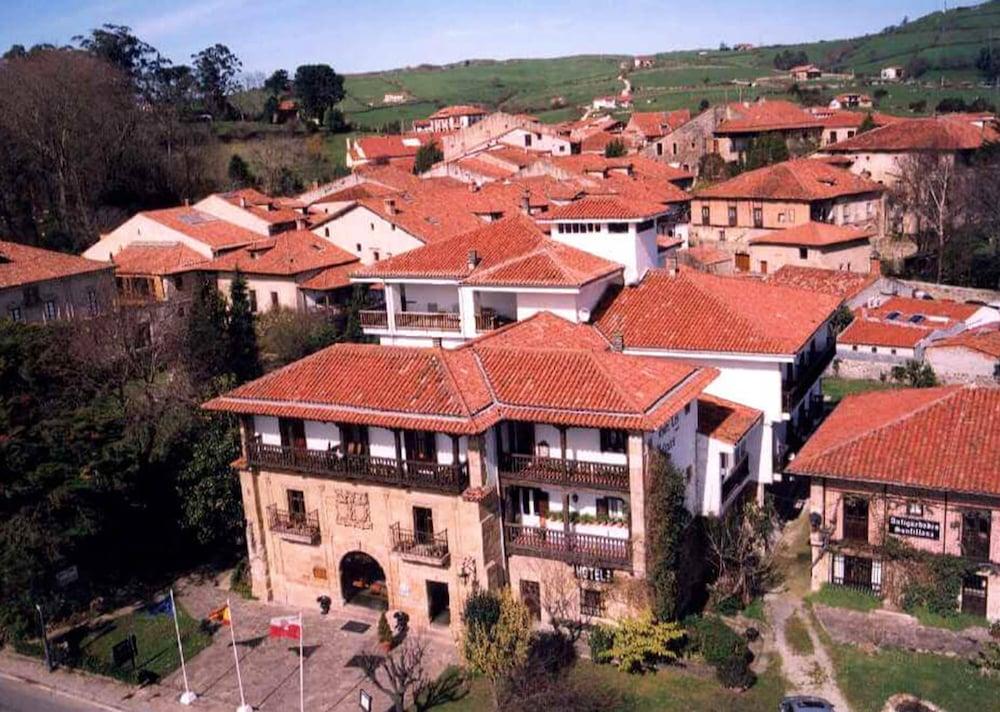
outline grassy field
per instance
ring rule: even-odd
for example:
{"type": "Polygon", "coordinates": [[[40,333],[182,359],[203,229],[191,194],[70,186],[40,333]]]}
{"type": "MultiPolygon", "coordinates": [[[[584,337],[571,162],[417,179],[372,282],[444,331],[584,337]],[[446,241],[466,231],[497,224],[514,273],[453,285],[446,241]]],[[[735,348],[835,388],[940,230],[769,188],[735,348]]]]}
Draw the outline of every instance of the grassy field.
{"type": "Polygon", "coordinates": [[[921,607],[911,612],[923,625],[942,628],[954,631],[960,631],[972,627],[986,627],[988,624],[984,618],[967,614],[958,613],[948,616],[943,616],[926,609],[925,607],[921,607]]]}
{"type": "MultiPolygon", "coordinates": [[[[774,712],[785,693],[786,685],[780,673],[780,660],[774,659],[752,688],[742,694],[723,689],[715,679],[695,676],[679,668],[667,667],[654,674],[642,675],[627,675],[608,665],[596,665],[588,661],[580,660],[571,674],[591,685],[621,693],[627,704],[623,709],[636,712],[688,712],[692,710],[739,710],[743,712],[774,712]]],[[[483,679],[474,679],[469,686],[469,695],[458,700],[433,709],[443,712],[479,712],[490,707],[489,689],[483,679]]]]}
{"type": "Polygon", "coordinates": [[[871,391],[898,388],[898,384],[876,380],[854,379],[846,379],[831,377],[824,377],[822,385],[824,396],[829,397],[833,403],[837,403],[845,396],[853,394],[871,391]]]}
{"type": "Polygon", "coordinates": [[[824,584],[820,590],[812,593],[805,597],[807,601],[833,607],[844,608],[864,612],[868,612],[882,607],[882,601],[874,596],[847,588],[828,584],[824,584]]]}
{"type": "Polygon", "coordinates": [[[997,709],[1000,703],[1000,679],[985,677],[966,661],[962,659],[890,649],[869,655],[857,647],[835,644],[830,646],[837,680],[841,689],[856,712],[879,712],[890,695],[903,692],[912,694],[929,701],[951,712],[977,712],[997,709]]]}

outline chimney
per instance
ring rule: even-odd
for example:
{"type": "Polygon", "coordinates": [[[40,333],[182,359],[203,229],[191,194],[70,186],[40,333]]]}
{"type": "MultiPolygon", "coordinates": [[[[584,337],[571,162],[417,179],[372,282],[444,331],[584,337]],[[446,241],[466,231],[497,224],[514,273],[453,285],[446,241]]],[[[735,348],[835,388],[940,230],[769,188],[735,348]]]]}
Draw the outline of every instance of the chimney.
{"type": "Polygon", "coordinates": [[[530,215],[530,191],[527,189],[525,189],[522,194],[520,204],[520,208],[522,212],[526,215],[530,215]]]}
{"type": "Polygon", "coordinates": [[[395,198],[384,198],[384,206],[387,213],[391,216],[393,216],[397,214],[395,198]]]}
{"type": "Polygon", "coordinates": [[[620,330],[616,330],[611,337],[611,351],[618,353],[622,353],[624,350],[624,338],[623,334],[620,330]]]}
{"type": "Polygon", "coordinates": [[[667,267],[668,273],[670,277],[676,277],[678,273],[679,269],[678,265],[679,265],[678,257],[675,253],[668,258],[667,267]]]}
{"type": "Polygon", "coordinates": [[[870,256],[870,273],[881,276],[881,259],[879,254],[877,251],[873,251],[870,256]]]}
{"type": "Polygon", "coordinates": [[[478,265],[480,261],[480,257],[475,249],[469,249],[467,256],[467,261],[468,267],[470,271],[478,265]]]}
{"type": "Polygon", "coordinates": [[[297,217],[295,220],[295,224],[296,230],[305,230],[307,227],[307,220],[303,217],[297,217]]]}
{"type": "Polygon", "coordinates": [[[186,207],[190,207],[190,198],[186,198],[188,197],[184,198],[184,206],[186,207]]]}
{"type": "Polygon", "coordinates": [[[240,196],[239,201],[239,205],[242,209],[247,207],[247,202],[245,197],[244,196],[240,196]]]}

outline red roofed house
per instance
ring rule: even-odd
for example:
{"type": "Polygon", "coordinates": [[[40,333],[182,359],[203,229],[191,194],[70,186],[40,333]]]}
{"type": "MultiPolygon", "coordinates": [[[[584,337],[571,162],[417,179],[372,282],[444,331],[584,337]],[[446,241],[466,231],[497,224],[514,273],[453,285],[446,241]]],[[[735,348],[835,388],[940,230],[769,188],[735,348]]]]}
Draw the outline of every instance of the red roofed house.
{"type": "Polygon", "coordinates": [[[804,65],[799,65],[789,69],[789,75],[797,81],[803,81],[821,78],[822,76],[822,70],[811,64],[804,65]]]}
{"type": "Polygon", "coordinates": [[[857,108],[868,109],[873,107],[873,102],[871,97],[866,94],[852,92],[840,94],[834,97],[829,104],[829,108],[837,110],[842,109],[853,109],[857,108]]]}
{"type": "MultiPolygon", "coordinates": [[[[455,105],[441,108],[428,117],[426,127],[432,132],[439,132],[452,131],[470,127],[487,116],[489,112],[481,107],[469,105],[455,105]]],[[[424,124],[418,129],[416,122],[414,126],[415,131],[423,129],[424,124]]]]}
{"type": "Polygon", "coordinates": [[[263,236],[267,236],[304,226],[304,210],[289,208],[280,201],[251,188],[212,194],[192,206],[198,210],[263,236]]]}
{"type": "Polygon", "coordinates": [[[1000,382],[1000,325],[995,323],[986,326],[974,328],[944,339],[930,342],[924,352],[924,359],[933,369],[939,380],[945,383],[964,383],[995,384],[1000,382]]]}
{"type": "Polygon", "coordinates": [[[642,112],[632,111],[629,120],[623,131],[627,135],[634,136],[643,145],[666,136],[691,119],[691,114],[689,110],[685,109],[671,112],[642,112]]]}
{"type": "Polygon", "coordinates": [[[882,288],[881,270],[873,265],[872,270],[866,273],[805,267],[794,265],[784,265],[774,272],[770,270],[766,278],[769,283],[777,285],[797,288],[809,291],[837,296],[850,308],[860,307],[879,295],[882,288]]]}
{"type": "MultiPolygon", "coordinates": [[[[813,222],[852,227],[877,236],[883,234],[884,187],[820,160],[796,159],[743,173],[731,179],[695,192],[691,209],[691,241],[711,242],[736,254],[736,268],[741,271],[750,271],[749,240],[775,231],[804,226],[813,222]]],[[[816,232],[811,228],[803,227],[804,232],[816,232]]]]}
{"type": "MultiPolygon", "coordinates": [[[[205,408],[239,415],[244,449],[237,463],[248,527],[247,541],[252,589],[257,598],[294,606],[312,606],[319,595],[329,595],[337,606],[359,603],[407,612],[414,628],[460,626],[464,602],[473,591],[510,585],[538,619],[568,591],[568,616],[598,622],[628,613],[628,604],[609,594],[611,583],[645,577],[645,495],[652,450],[666,453],[675,467],[689,474],[693,493],[700,396],[717,371],[669,361],[618,354],[590,327],[573,324],[550,314],[540,314],[454,349],[337,344],[208,402],[205,408]]],[[[753,413],[721,403],[701,429],[736,448],[753,426],[753,413]]]]}
{"type": "Polygon", "coordinates": [[[85,318],[96,315],[114,300],[113,268],[109,263],[42,249],[12,242],[0,241],[0,319],[9,319],[16,322],[46,322],[61,319],[85,318]]]}
{"type": "Polygon", "coordinates": [[[422,146],[438,140],[437,134],[430,132],[405,134],[396,134],[380,136],[364,136],[346,139],[347,143],[346,164],[349,168],[371,164],[396,166],[406,171],[411,171],[417,153],[422,146]]]}
{"type": "Polygon", "coordinates": [[[875,230],[858,227],[817,222],[808,222],[797,226],[763,233],[749,240],[750,270],[763,274],[779,269],[785,265],[793,265],[843,271],[866,273],[879,264],[878,259],[872,257],[871,238],[877,235],[875,230]]]}
{"type": "Polygon", "coordinates": [[[831,585],[863,590],[898,604],[906,589],[907,564],[885,555],[885,542],[890,538],[917,551],[961,557],[964,567],[954,606],[965,614],[1000,620],[1000,438],[1000,388],[950,386],[937,388],[883,391],[846,396],[787,468],[789,473],[811,478],[812,588],[831,585]]]}

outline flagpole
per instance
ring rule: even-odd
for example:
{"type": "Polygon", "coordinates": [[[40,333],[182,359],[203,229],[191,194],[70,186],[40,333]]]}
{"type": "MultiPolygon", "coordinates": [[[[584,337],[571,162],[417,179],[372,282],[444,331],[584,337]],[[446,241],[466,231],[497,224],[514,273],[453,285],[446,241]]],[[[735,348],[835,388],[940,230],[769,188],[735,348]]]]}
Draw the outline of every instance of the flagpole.
{"type": "Polygon", "coordinates": [[[304,647],[304,631],[302,614],[300,611],[299,617],[300,667],[300,712],[304,712],[304,659],[303,655],[304,647]]]}
{"type": "Polygon", "coordinates": [[[172,587],[169,591],[170,600],[178,646],[181,667],[184,686],[184,692],[180,697],[180,703],[184,705],[190,705],[197,699],[197,695],[190,690],[187,676],[183,650],[178,621],[176,603],[172,587]]]}
{"type": "Polygon", "coordinates": [[[229,614],[229,627],[231,632],[231,636],[233,649],[241,703],[236,712],[252,712],[252,708],[246,704],[245,699],[239,662],[239,658],[236,644],[233,620],[232,610],[229,599],[227,598],[226,608],[229,614]]]}

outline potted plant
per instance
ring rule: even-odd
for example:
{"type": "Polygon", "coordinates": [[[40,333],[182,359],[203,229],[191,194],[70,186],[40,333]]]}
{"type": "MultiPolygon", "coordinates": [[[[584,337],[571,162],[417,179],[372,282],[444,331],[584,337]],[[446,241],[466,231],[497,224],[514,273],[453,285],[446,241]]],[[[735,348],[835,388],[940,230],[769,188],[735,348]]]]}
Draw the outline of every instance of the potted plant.
{"type": "Polygon", "coordinates": [[[388,621],[384,610],[380,616],[377,630],[379,647],[383,652],[387,653],[392,649],[393,635],[392,630],[388,621]]]}

